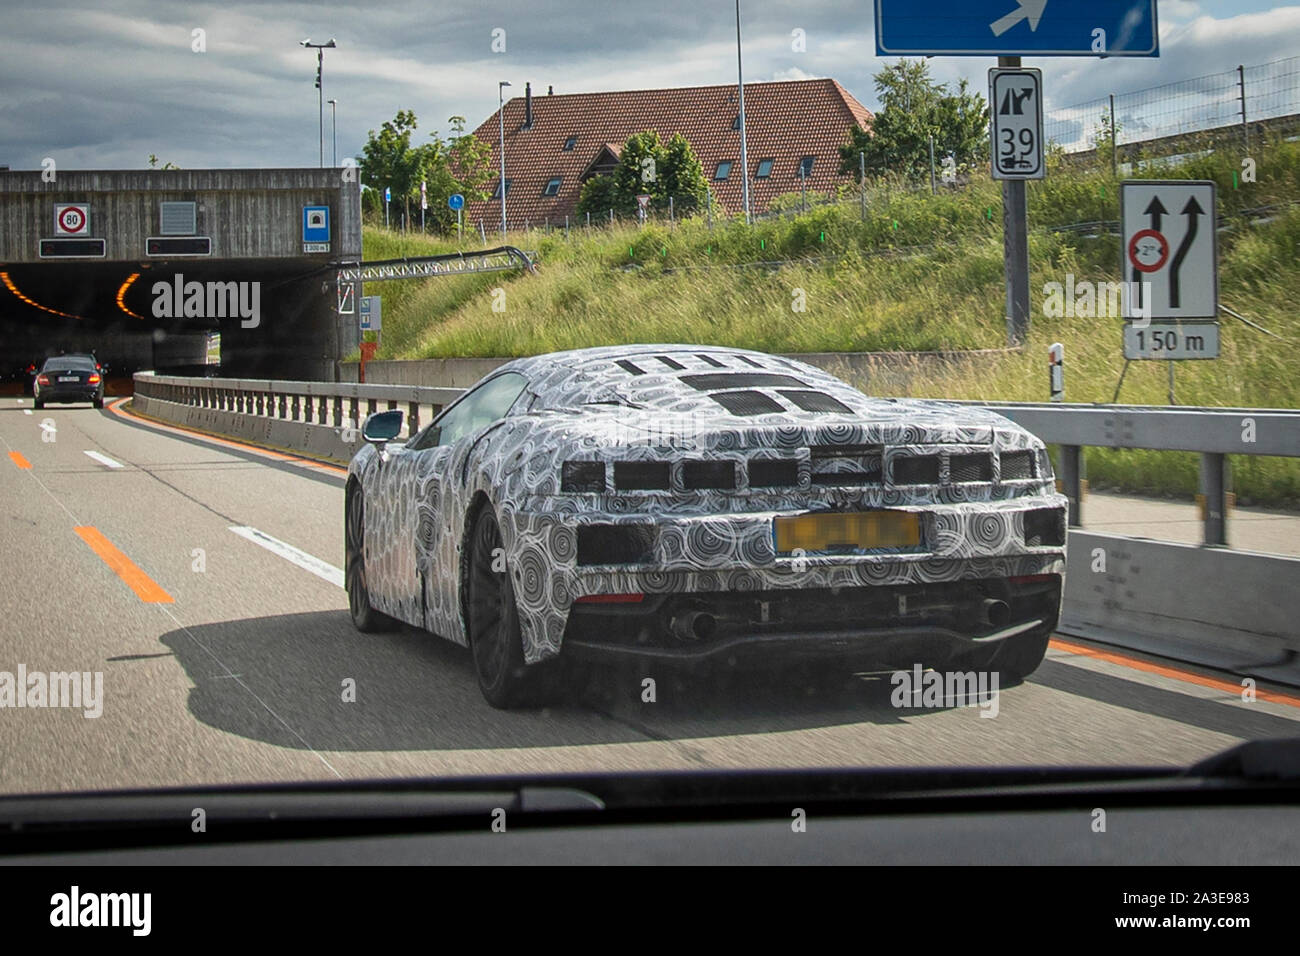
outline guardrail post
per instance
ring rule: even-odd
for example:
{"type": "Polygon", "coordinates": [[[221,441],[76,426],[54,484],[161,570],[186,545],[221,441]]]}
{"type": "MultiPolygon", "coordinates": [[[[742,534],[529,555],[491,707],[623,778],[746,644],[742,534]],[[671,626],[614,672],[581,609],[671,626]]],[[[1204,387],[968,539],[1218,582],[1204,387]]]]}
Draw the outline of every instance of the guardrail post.
{"type": "Polygon", "coordinates": [[[287,397],[282,394],[278,398],[278,417],[282,419],[286,417],[287,413],[287,397]]]}
{"type": "Polygon", "coordinates": [[[292,398],[292,421],[298,421],[301,413],[301,405],[300,396],[295,394],[292,398]]]}
{"type": "Polygon", "coordinates": [[[349,422],[353,427],[360,428],[359,409],[358,399],[354,396],[349,399],[349,422]]]}
{"type": "Polygon", "coordinates": [[[367,415],[376,413],[377,408],[377,404],[375,399],[371,398],[372,399],[367,399],[367,415]]]}
{"type": "Polygon", "coordinates": [[[413,435],[419,430],[419,405],[417,401],[413,401],[408,404],[408,434],[413,435]]]}
{"type": "Polygon", "coordinates": [[[256,406],[258,416],[265,414],[265,410],[264,406],[266,397],[264,393],[258,391],[256,401],[256,406]]]}
{"type": "Polygon", "coordinates": [[[318,413],[317,419],[319,423],[323,425],[328,423],[328,400],[326,396],[321,396],[319,400],[318,413]]]}
{"type": "Polygon", "coordinates": [[[1084,467],[1083,447],[1076,445],[1060,445],[1059,473],[1062,493],[1069,499],[1069,527],[1082,527],[1082,483],[1084,467]]]}
{"type": "MultiPolygon", "coordinates": [[[[343,401],[342,396],[335,396],[333,402],[333,423],[334,427],[342,427],[343,421],[343,401]]],[[[355,409],[352,414],[355,415],[355,409]]]]}
{"type": "Polygon", "coordinates": [[[1204,544],[1208,546],[1226,546],[1227,482],[1227,455],[1220,453],[1205,452],[1200,455],[1200,500],[1204,529],[1204,544]]]}

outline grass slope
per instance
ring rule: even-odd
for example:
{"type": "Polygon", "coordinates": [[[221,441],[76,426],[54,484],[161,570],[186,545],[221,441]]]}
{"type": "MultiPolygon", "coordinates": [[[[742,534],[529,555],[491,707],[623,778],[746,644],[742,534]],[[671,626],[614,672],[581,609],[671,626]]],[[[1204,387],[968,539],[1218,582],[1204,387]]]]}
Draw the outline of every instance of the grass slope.
{"type": "MultiPolygon", "coordinates": [[[[798,217],[753,224],[688,222],[551,233],[511,234],[510,243],[539,252],[539,273],[377,283],[366,290],[385,297],[382,357],[508,356],[604,344],[659,340],[719,344],[777,352],[911,350],[1000,348],[1005,337],[1000,187],[985,179],[955,193],[876,192],[863,221],[857,201],[820,207],[798,217]],[[504,311],[493,311],[494,293],[504,289],[504,311]]],[[[1221,152],[1141,175],[1145,178],[1214,179],[1228,228],[1220,232],[1220,301],[1283,338],[1273,338],[1224,316],[1220,360],[1178,363],[1175,398],[1181,404],[1300,408],[1300,311],[1300,268],[1300,175],[1300,143],[1277,143],[1254,150],[1259,181],[1240,184],[1240,157],[1221,152]],[[1249,223],[1240,212],[1270,205],[1282,206],[1268,221],[1249,223]]],[[[1111,402],[1123,365],[1118,318],[1047,318],[1042,311],[1044,282],[1120,280],[1118,239],[1048,231],[1051,226],[1118,218],[1118,182],[1107,173],[1057,170],[1029,185],[1033,326],[1025,349],[914,376],[908,393],[923,397],[1046,400],[1046,347],[1057,340],[1066,346],[1067,398],[1075,402],[1111,402]]],[[[1197,455],[1090,449],[1087,463],[1092,484],[1153,493],[1192,494],[1197,488],[1197,455]]],[[[1235,487],[1242,501],[1300,504],[1300,461],[1234,456],[1235,487]]],[[[367,229],[364,254],[369,260],[455,251],[455,242],[367,229]]],[[[1165,404],[1167,363],[1133,362],[1125,377],[1119,401],[1136,404],[1165,404]]]]}

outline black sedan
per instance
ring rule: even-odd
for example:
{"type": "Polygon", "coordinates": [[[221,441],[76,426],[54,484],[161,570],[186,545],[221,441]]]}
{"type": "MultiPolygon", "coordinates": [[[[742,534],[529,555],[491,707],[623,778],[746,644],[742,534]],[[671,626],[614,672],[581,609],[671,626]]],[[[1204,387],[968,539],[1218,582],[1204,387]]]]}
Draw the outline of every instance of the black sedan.
{"type": "Polygon", "coordinates": [[[102,408],[104,403],[104,383],[102,374],[92,356],[65,356],[48,358],[36,377],[33,389],[35,408],[42,408],[48,403],[90,402],[97,408],[102,408]]]}

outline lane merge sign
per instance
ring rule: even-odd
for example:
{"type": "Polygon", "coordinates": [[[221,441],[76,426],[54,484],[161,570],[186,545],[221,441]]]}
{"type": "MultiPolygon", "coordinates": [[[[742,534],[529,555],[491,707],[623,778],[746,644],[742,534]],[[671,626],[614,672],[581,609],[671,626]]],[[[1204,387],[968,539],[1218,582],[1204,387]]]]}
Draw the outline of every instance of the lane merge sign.
{"type": "Polygon", "coordinates": [[[874,0],[876,49],[879,56],[947,55],[992,56],[1120,56],[1155,57],[1159,55],[1156,0],[995,0],[874,0]]]}
{"type": "Polygon", "coordinates": [[[1041,70],[1032,68],[995,68],[989,69],[992,179],[1041,179],[1045,177],[1041,70]]]}
{"type": "Polygon", "coordinates": [[[1216,189],[1214,181],[1152,181],[1132,180],[1121,183],[1122,265],[1124,281],[1145,283],[1137,288],[1142,295],[1134,297],[1140,309],[1126,311],[1126,317],[1158,319],[1217,319],[1218,307],[1217,290],[1216,189]]]}
{"type": "Polygon", "coordinates": [[[1156,359],[1167,360],[1219,358],[1216,184],[1212,181],[1152,181],[1132,180],[1121,183],[1121,269],[1129,292],[1123,297],[1126,323],[1123,336],[1124,354],[1127,359],[1156,359]]]}

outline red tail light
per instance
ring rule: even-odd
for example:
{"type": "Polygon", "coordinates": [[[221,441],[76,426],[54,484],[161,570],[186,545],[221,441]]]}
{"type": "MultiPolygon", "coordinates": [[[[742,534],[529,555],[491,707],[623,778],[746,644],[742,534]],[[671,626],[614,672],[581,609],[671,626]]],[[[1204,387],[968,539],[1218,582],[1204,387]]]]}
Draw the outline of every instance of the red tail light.
{"type": "Polygon", "coordinates": [[[575,603],[641,603],[646,596],[641,593],[630,593],[628,594],[601,594],[589,595],[577,598],[575,603]]]}
{"type": "Polygon", "coordinates": [[[38,375],[36,380],[38,384],[43,385],[49,385],[49,381],[48,376],[43,374],[38,375]]]}
{"type": "Polygon", "coordinates": [[[92,373],[88,378],[88,384],[98,384],[101,378],[98,373],[92,373]]]}

